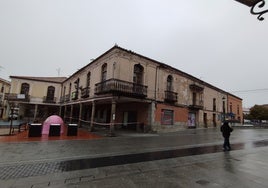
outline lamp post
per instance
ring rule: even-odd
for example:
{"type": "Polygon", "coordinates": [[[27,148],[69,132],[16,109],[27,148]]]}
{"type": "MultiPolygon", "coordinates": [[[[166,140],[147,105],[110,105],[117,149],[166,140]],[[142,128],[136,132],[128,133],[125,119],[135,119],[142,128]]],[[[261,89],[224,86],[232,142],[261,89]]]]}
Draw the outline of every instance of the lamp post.
{"type": "Polygon", "coordinates": [[[225,99],[227,98],[223,97],[222,96],[222,101],[223,105],[222,103],[223,111],[223,123],[225,120],[226,112],[225,103],[225,99]]]}
{"type": "Polygon", "coordinates": [[[14,104],[11,104],[10,107],[11,107],[10,110],[10,116],[11,114],[10,121],[10,126],[9,135],[11,135],[12,134],[13,122],[14,106],[14,104]]]}
{"type": "Polygon", "coordinates": [[[268,13],[268,10],[262,10],[263,7],[264,9],[265,4],[265,0],[234,0],[241,3],[247,6],[251,7],[251,11],[250,9],[251,14],[256,15],[258,15],[257,19],[261,21],[263,21],[264,20],[263,15],[263,14],[268,13]]]}

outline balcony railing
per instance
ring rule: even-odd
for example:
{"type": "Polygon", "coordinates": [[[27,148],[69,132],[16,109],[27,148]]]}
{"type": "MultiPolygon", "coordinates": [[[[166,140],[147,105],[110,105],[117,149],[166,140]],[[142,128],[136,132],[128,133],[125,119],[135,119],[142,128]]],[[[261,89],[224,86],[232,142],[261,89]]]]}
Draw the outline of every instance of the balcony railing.
{"type": "Polygon", "coordinates": [[[65,101],[65,96],[61,96],[63,97],[60,97],[60,103],[64,103],[65,101]]]}
{"type": "Polygon", "coordinates": [[[195,110],[203,109],[204,105],[203,106],[203,101],[201,100],[199,101],[193,101],[192,104],[189,105],[189,108],[195,110]]]}
{"type": "Polygon", "coordinates": [[[82,88],[81,91],[81,98],[85,98],[89,97],[90,89],[89,87],[84,87],[86,88],[82,88]]]}
{"type": "Polygon", "coordinates": [[[178,98],[178,93],[170,91],[165,91],[165,101],[167,102],[171,102],[172,103],[177,102],[178,98]]]}
{"type": "Polygon", "coordinates": [[[18,101],[29,102],[30,100],[30,95],[24,94],[9,93],[5,93],[5,100],[12,101],[18,101]]]}
{"type": "Polygon", "coordinates": [[[68,94],[64,96],[64,102],[69,102],[70,100],[70,94],[68,94]]]}
{"type": "Polygon", "coordinates": [[[119,95],[126,96],[142,98],[145,98],[147,95],[147,86],[142,85],[124,81],[116,79],[110,79],[103,82],[99,83],[95,85],[95,93],[96,95],[107,94],[119,95]]]}
{"type": "Polygon", "coordinates": [[[56,103],[56,97],[52,97],[44,96],[43,99],[43,103],[56,103]]]}

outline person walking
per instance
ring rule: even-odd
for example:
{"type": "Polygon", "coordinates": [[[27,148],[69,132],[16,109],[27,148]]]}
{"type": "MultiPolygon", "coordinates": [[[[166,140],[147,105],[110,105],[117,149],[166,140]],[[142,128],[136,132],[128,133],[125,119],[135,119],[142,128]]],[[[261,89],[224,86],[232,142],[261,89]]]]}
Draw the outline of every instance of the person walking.
{"type": "Polygon", "coordinates": [[[222,133],[222,135],[224,138],[223,150],[226,151],[230,151],[231,149],[230,143],[229,140],[229,136],[230,138],[231,133],[233,130],[234,129],[230,127],[228,123],[229,122],[224,122],[220,129],[222,133]]]}

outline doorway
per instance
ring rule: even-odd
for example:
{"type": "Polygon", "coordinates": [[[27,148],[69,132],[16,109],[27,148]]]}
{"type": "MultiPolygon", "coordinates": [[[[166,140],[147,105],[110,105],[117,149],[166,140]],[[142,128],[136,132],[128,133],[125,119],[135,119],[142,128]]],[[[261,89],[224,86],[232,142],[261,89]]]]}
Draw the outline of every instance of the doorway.
{"type": "Polygon", "coordinates": [[[137,120],[137,111],[126,111],[125,113],[124,111],[123,120],[123,128],[129,129],[132,130],[136,130],[137,124],[138,123],[137,120]]]}

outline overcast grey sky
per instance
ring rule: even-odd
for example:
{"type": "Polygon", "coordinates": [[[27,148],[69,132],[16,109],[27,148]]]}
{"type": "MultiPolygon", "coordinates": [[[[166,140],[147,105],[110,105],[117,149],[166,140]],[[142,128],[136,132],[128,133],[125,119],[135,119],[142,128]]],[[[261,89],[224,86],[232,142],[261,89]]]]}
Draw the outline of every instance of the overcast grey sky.
{"type": "Polygon", "coordinates": [[[256,104],[268,104],[268,88],[267,84],[268,78],[268,55],[267,51],[268,39],[268,13],[263,22],[258,21],[256,16],[250,14],[250,8],[233,0],[108,0],[0,0],[0,77],[9,80],[9,75],[24,76],[58,76],[58,69],[60,69],[60,76],[68,76],[89,63],[91,59],[95,58],[114,46],[115,43],[122,47],[172,66],[190,74],[237,96],[242,98],[244,107],[250,107],[256,104]]]}

